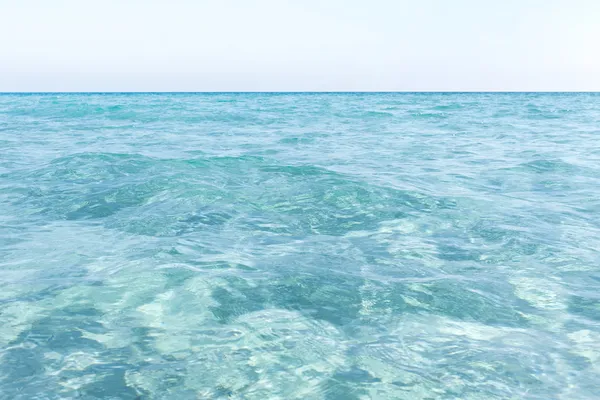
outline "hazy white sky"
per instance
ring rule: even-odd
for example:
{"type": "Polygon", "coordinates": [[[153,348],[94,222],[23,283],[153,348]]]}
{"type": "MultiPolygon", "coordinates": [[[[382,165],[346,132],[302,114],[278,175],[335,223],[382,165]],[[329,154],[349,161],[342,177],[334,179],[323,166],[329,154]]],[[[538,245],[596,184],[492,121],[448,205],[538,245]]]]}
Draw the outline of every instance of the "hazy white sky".
{"type": "Polygon", "coordinates": [[[600,90],[600,0],[229,0],[0,0],[0,91],[304,91],[521,90],[600,90]]]}

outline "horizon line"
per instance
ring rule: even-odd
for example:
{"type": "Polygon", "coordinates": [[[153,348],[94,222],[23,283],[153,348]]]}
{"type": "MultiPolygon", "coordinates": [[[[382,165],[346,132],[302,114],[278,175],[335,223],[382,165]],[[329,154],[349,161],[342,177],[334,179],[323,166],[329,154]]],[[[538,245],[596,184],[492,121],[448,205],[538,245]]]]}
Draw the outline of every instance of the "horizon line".
{"type": "Polygon", "coordinates": [[[551,90],[531,91],[521,91],[517,90],[513,91],[509,90],[505,91],[484,91],[468,90],[458,91],[430,90],[414,91],[410,90],[402,91],[348,91],[340,91],[0,91],[0,95],[21,94],[599,94],[600,91],[591,90],[589,91],[555,91],[551,90]]]}

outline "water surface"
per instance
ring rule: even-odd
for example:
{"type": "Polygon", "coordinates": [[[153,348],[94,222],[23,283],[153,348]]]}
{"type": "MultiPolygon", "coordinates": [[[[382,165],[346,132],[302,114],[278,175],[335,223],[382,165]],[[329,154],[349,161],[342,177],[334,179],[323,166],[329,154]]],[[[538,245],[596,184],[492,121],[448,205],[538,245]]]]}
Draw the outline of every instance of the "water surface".
{"type": "Polygon", "coordinates": [[[600,95],[586,94],[0,94],[0,399],[511,399],[598,399],[600,390],[600,95]]]}

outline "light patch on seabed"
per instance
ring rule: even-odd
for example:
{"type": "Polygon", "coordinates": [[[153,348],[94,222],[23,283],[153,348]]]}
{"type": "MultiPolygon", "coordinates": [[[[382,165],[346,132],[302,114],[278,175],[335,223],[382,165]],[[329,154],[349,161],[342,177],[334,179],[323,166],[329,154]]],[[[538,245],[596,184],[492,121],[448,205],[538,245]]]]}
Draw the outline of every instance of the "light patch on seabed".
{"type": "Polygon", "coordinates": [[[3,348],[16,339],[17,339],[20,334],[30,329],[32,324],[44,315],[45,308],[30,302],[20,301],[2,305],[0,315],[2,323],[0,325],[0,348],[3,348]]]}
{"type": "Polygon", "coordinates": [[[237,322],[247,329],[249,334],[244,337],[244,345],[249,348],[262,349],[262,351],[254,351],[248,362],[258,371],[268,371],[275,364],[282,370],[274,376],[267,375],[266,380],[262,380],[255,390],[261,391],[261,386],[270,386],[279,387],[289,381],[294,382],[295,389],[286,389],[288,393],[297,396],[303,394],[297,390],[302,388],[305,394],[311,393],[321,381],[345,364],[345,345],[341,333],[332,325],[323,321],[311,320],[299,313],[282,310],[265,310],[241,316],[237,322]],[[285,360],[289,357],[297,361],[288,364],[285,360]]]}
{"type": "Polygon", "coordinates": [[[440,264],[435,256],[436,252],[436,247],[425,239],[433,232],[431,230],[413,221],[402,219],[399,220],[385,221],[381,223],[379,229],[371,235],[375,240],[388,245],[388,250],[394,257],[411,258],[415,257],[426,260],[430,263],[440,264]]]}
{"type": "Polygon", "coordinates": [[[69,370],[82,371],[90,366],[98,363],[98,359],[92,356],[92,354],[83,352],[77,352],[66,355],[63,360],[63,370],[69,370]]]}
{"type": "Polygon", "coordinates": [[[586,368],[579,370],[578,373],[573,373],[571,365],[562,357],[557,361],[557,365],[560,366],[560,374],[566,377],[567,383],[556,398],[563,400],[569,400],[579,398],[583,398],[581,395],[583,386],[595,385],[596,391],[600,390],[600,364],[600,335],[596,332],[585,329],[573,332],[567,334],[569,353],[582,357],[589,363],[586,368]]]}
{"type": "Polygon", "coordinates": [[[566,301],[563,294],[563,291],[560,285],[550,280],[541,278],[525,277],[513,277],[508,280],[515,288],[515,295],[520,298],[528,302],[535,307],[543,310],[552,311],[562,311],[567,308],[566,301]]]}
{"type": "MultiPolygon", "coordinates": [[[[361,285],[359,290],[361,299],[361,307],[359,313],[364,316],[368,316],[372,314],[372,307],[380,301],[380,300],[376,298],[378,292],[378,288],[374,284],[368,280],[365,280],[363,284],[361,285]]],[[[369,268],[366,265],[361,268],[361,273],[365,276],[369,268]]],[[[392,311],[389,308],[384,310],[378,310],[379,313],[387,313],[392,311]]]]}
{"type": "Polygon", "coordinates": [[[66,393],[71,393],[81,389],[81,388],[94,383],[98,378],[97,374],[91,373],[78,377],[69,379],[61,380],[60,384],[66,393]]]}
{"type": "MultiPolygon", "coordinates": [[[[46,371],[47,376],[55,377],[73,374],[78,374],[95,365],[99,365],[106,361],[101,359],[93,354],[88,352],[75,352],[64,355],[56,352],[45,352],[44,357],[48,364],[46,371]]],[[[89,372],[75,378],[65,379],[59,379],[58,382],[61,388],[60,390],[66,395],[72,395],[75,391],[79,390],[83,387],[97,381],[98,377],[96,373],[89,372]]]]}
{"type": "Polygon", "coordinates": [[[586,358],[593,365],[596,370],[600,372],[600,368],[597,364],[600,360],[600,333],[587,330],[580,330],[567,335],[573,344],[572,352],[586,358]]]}
{"type": "Polygon", "coordinates": [[[443,262],[437,258],[437,248],[431,243],[427,242],[424,238],[408,236],[404,236],[400,238],[390,239],[386,240],[389,244],[388,251],[392,255],[397,259],[408,260],[422,260],[425,265],[434,269],[440,268],[443,266],[443,262]]]}
{"type": "Polygon", "coordinates": [[[209,307],[219,305],[211,296],[213,291],[218,287],[224,287],[226,282],[219,279],[208,280],[201,278],[192,278],[186,282],[184,286],[175,291],[171,290],[158,294],[153,301],[137,308],[140,325],[152,329],[151,336],[154,340],[154,345],[160,354],[173,356],[177,359],[186,357],[189,353],[194,351],[194,339],[197,335],[196,331],[200,329],[208,329],[211,324],[217,324],[209,307]]]}
{"type": "MultiPolygon", "coordinates": [[[[340,334],[334,326],[324,322],[311,320],[297,312],[275,309],[270,309],[250,313],[240,316],[227,329],[236,329],[240,334],[223,344],[214,343],[190,348],[194,351],[181,366],[185,371],[181,391],[190,391],[203,398],[213,398],[219,395],[219,390],[230,394],[231,398],[261,399],[266,398],[321,398],[313,397],[324,380],[345,364],[345,345],[340,334]]],[[[127,372],[126,377],[127,383],[142,392],[156,390],[169,372],[157,369],[152,371],[127,372]]],[[[155,348],[161,355],[164,350],[171,352],[175,349],[162,347],[155,348]]]]}
{"type": "Polygon", "coordinates": [[[514,294],[538,309],[546,312],[546,314],[537,314],[520,312],[520,315],[536,325],[555,332],[562,330],[567,319],[568,319],[566,294],[560,284],[554,281],[547,279],[522,276],[510,277],[509,281],[515,288],[514,294]]]}
{"type": "Polygon", "coordinates": [[[394,220],[384,221],[379,224],[381,226],[375,231],[367,231],[361,230],[351,231],[345,234],[344,237],[350,238],[373,237],[379,239],[384,239],[395,234],[410,234],[416,232],[418,229],[418,225],[414,222],[403,219],[394,220]]]}
{"type": "MultiPolygon", "coordinates": [[[[167,280],[162,274],[146,270],[138,272],[139,261],[127,264],[121,265],[121,269],[104,280],[102,285],[72,286],[61,291],[55,297],[41,301],[45,309],[49,310],[75,306],[91,307],[99,312],[98,322],[106,329],[108,333],[96,333],[81,329],[82,336],[100,343],[108,348],[120,348],[131,344],[135,339],[130,330],[131,319],[139,314],[135,314],[135,308],[143,304],[145,298],[153,298],[167,285],[167,280]]],[[[106,267],[98,267],[102,271],[106,267]]]]}
{"type": "Polygon", "coordinates": [[[375,234],[393,234],[397,233],[407,235],[418,231],[419,226],[414,222],[409,220],[403,219],[398,219],[400,220],[385,221],[380,224],[380,227],[375,234]]]}
{"type": "MultiPolygon", "coordinates": [[[[492,360],[488,362],[475,358],[469,361],[471,355],[509,351],[507,347],[513,351],[530,346],[535,340],[526,329],[491,326],[472,322],[458,321],[439,316],[411,316],[401,317],[389,315],[382,316],[380,322],[386,333],[366,326],[360,328],[362,333],[354,340],[361,345],[353,349],[355,365],[365,371],[374,379],[367,387],[368,398],[427,399],[434,393],[438,396],[448,396],[452,393],[460,398],[483,400],[490,399],[489,395],[478,394],[478,386],[492,387],[505,397],[511,392],[509,381],[504,381],[497,371],[501,364],[492,360]],[[464,359],[465,365],[452,370],[443,370],[447,360],[455,358],[457,363],[464,359]],[[491,375],[488,380],[465,380],[465,374],[491,375]]],[[[525,398],[515,394],[515,398],[525,398]]]]}
{"type": "MultiPolygon", "coordinates": [[[[365,231],[350,232],[344,236],[349,239],[368,237],[375,240],[385,246],[392,258],[387,259],[377,258],[377,262],[381,264],[392,265],[396,265],[401,261],[404,263],[414,260],[424,264],[423,266],[434,271],[443,268],[443,263],[437,256],[438,251],[435,245],[426,239],[433,231],[424,228],[414,221],[399,219],[400,220],[383,221],[375,232],[365,231]]],[[[377,268],[369,267],[364,266],[361,270],[363,277],[377,277],[379,274],[377,268]]]]}

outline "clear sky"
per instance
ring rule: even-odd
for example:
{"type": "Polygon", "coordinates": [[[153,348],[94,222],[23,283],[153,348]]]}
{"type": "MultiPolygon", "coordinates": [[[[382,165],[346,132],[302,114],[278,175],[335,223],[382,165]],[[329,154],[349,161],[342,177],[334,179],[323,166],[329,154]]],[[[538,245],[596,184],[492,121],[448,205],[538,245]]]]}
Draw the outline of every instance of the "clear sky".
{"type": "Polygon", "coordinates": [[[155,0],[0,0],[0,91],[406,91],[539,90],[600,91],[600,0],[155,0]]]}

